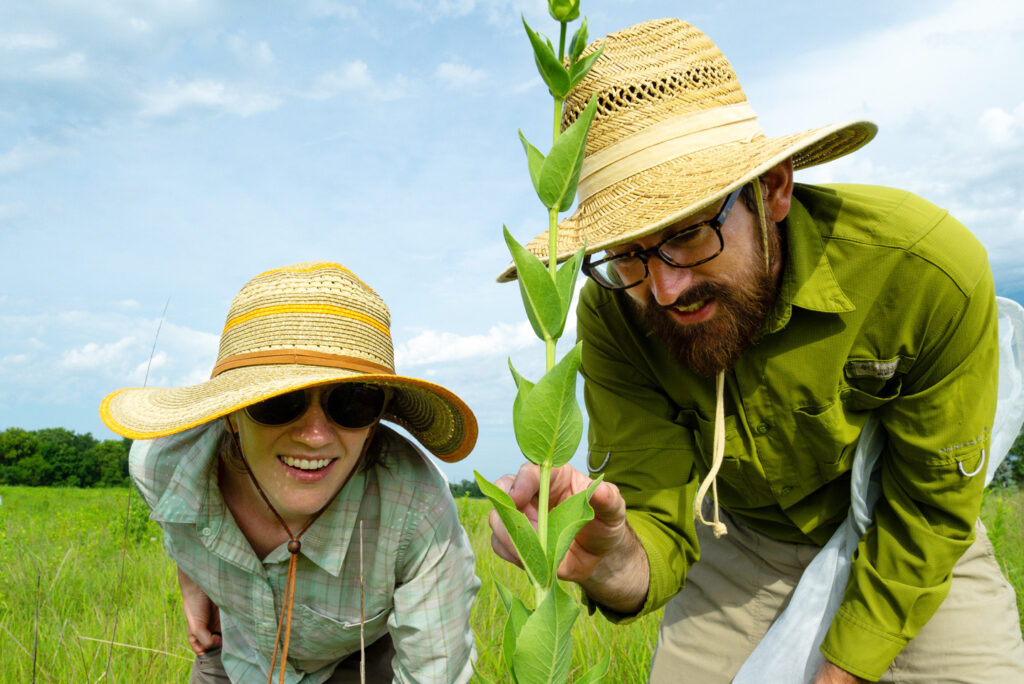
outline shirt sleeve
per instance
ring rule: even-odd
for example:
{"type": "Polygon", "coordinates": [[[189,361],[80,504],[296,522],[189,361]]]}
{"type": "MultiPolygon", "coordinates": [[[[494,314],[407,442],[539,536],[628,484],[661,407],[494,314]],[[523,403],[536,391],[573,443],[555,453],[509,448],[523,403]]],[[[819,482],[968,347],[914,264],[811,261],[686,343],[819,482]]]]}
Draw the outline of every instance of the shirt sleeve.
{"type": "Polygon", "coordinates": [[[906,301],[906,312],[928,312],[917,319],[924,340],[913,365],[904,378],[898,397],[878,410],[889,441],[880,459],[882,494],[874,510],[875,521],[859,542],[842,602],[820,649],[835,664],[860,677],[876,681],[939,607],[949,590],[953,566],[972,542],[983,491],[985,462],[995,408],[998,360],[997,317],[992,276],[979,245],[980,259],[974,260],[979,277],[973,288],[965,292],[937,268],[932,282],[920,282],[920,301],[906,301]]]}
{"type": "MultiPolygon", "coordinates": [[[[596,605],[609,620],[623,623],[659,609],[682,588],[688,568],[698,559],[698,546],[694,525],[693,504],[696,488],[693,432],[677,423],[678,407],[658,386],[655,371],[641,361],[640,347],[647,340],[636,324],[622,319],[628,315],[623,302],[616,302],[612,294],[598,291],[593,282],[584,287],[578,310],[578,336],[583,342],[581,372],[585,379],[584,396],[589,419],[589,466],[594,477],[600,474],[619,487],[627,506],[627,519],[647,554],[650,570],[649,592],[644,604],[636,615],[624,615],[596,605]]],[[[596,606],[587,596],[588,608],[596,606]]]]}
{"type": "Polygon", "coordinates": [[[409,516],[397,573],[392,612],[387,622],[396,653],[394,661],[394,681],[402,683],[425,682],[463,683],[470,681],[475,654],[474,637],[470,627],[471,605],[481,583],[474,574],[475,562],[468,538],[458,519],[456,506],[446,487],[441,487],[432,505],[409,516]]]}

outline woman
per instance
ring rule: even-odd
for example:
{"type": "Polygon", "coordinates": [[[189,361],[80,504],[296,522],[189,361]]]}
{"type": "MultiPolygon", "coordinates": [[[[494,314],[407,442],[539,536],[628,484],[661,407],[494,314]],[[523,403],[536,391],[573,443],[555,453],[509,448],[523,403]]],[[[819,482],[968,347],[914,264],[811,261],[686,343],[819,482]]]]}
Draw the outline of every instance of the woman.
{"type": "Polygon", "coordinates": [[[268,271],[249,281],[231,303],[211,381],[176,389],[124,389],[105,397],[100,410],[104,422],[117,433],[136,440],[130,455],[131,476],[164,532],[166,552],[176,562],[195,661],[190,682],[357,682],[362,660],[367,681],[465,682],[472,675],[473,637],[468,624],[472,599],[479,586],[471,551],[444,477],[409,440],[379,423],[382,418],[402,426],[436,457],[449,462],[465,458],[476,440],[476,421],[466,404],[442,386],[394,374],[388,310],[379,296],[347,269],[337,263],[311,262],[268,271]]]}

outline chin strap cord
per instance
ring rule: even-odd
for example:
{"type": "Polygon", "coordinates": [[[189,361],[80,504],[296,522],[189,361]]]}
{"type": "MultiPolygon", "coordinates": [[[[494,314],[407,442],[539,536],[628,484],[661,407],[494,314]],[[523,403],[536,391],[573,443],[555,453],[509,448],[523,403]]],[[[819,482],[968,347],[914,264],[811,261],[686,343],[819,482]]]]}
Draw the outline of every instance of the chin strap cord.
{"type": "Polygon", "coordinates": [[[255,488],[288,536],[289,540],[287,547],[290,554],[286,583],[285,595],[275,637],[275,646],[271,660],[267,684],[272,684],[273,677],[279,646],[281,650],[281,663],[278,683],[284,684],[287,660],[290,642],[290,635],[298,557],[301,547],[300,538],[331,504],[343,488],[360,463],[373,439],[378,423],[374,423],[369,430],[358,460],[340,487],[318,511],[314,513],[297,534],[293,534],[281,515],[277,512],[257,480],[246,460],[237,435],[228,422],[228,431],[232,438],[236,449],[255,488]],[[282,626],[284,626],[284,635],[283,646],[281,643],[282,626]]]}
{"type": "Polygon", "coordinates": [[[724,380],[725,370],[719,372],[716,379],[716,405],[712,457],[712,463],[708,474],[700,484],[694,503],[695,515],[700,522],[711,527],[716,538],[727,534],[727,526],[720,521],[716,477],[724,459],[725,441],[724,398],[724,380]],[[704,517],[702,511],[702,502],[710,486],[712,492],[713,502],[713,522],[708,522],[704,517]]]}
{"type": "Polygon", "coordinates": [[[762,240],[762,244],[765,262],[766,272],[770,274],[770,262],[768,242],[768,235],[767,224],[761,187],[761,182],[759,178],[754,178],[753,185],[762,240]]]}

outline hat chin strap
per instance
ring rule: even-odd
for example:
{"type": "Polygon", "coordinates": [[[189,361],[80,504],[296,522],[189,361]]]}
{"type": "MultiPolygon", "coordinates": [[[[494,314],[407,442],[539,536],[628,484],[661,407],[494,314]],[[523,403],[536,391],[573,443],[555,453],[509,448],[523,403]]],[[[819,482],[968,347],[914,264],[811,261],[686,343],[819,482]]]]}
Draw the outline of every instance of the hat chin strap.
{"type": "Polygon", "coordinates": [[[727,534],[727,526],[720,521],[716,477],[724,459],[725,437],[724,410],[724,380],[725,370],[718,372],[716,380],[716,407],[712,455],[712,464],[708,474],[701,483],[695,498],[694,506],[696,519],[705,525],[712,527],[713,532],[716,538],[727,534]],[[701,504],[710,486],[713,498],[713,521],[709,522],[704,518],[701,508],[701,504]]]}
{"type": "MultiPolygon", "coordinates": [[[[711,467],[707,476],[699,486],[694,505],[696,519],[712,528],[716,538],[727,534],[727,526],[720,521],[716,477],[724,459],[725,428],[724,423],[724,369],[718,373],[716,380],[716,406],[711,467]],[[703,516],[701,504],[710,486],[713,499],[713,522],[708,522],[703,516]]],[[[766,272],[770,272],[770,263],[767,225],[760,179],[754,178],[753,184],[765,261],[766,272]]]]}
{"type": "Polygon", "coordinates": [[[287,659],[290,641],[291,617],[292,617],[295,582],[297,570],[297,556],[301,549],[300,538],[328,507],[332,504],[349,480],[366,453],[374,437],[379,422],[379,418],[370,427],[356,463],[347,475],[344,481],[321,508],[313,514],[307,522],[297,533],[293,534],[285,521],[272,504],[257,480],[246,459],[237,434],[228,422],[228,431],[232,438],[249,477],[257,491],[288,536],[289,540],[287,547],[290,554],[285,595],[275,637],[275,646],[270,665],[267,684],[271,684],[279,646],[282,659],[278,684],[284,684],[287,659]],[[284,640],[282,646],[281,641],[282,624],[284,628],[284,640]]]}

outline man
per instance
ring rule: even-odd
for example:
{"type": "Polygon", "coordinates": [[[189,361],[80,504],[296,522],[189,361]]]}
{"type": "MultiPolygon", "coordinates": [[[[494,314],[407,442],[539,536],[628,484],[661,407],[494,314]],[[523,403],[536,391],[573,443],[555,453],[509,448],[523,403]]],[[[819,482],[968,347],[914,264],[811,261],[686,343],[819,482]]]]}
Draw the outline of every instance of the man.
{"type": "MultiPolygon", "coordinates": [[[[1013,592],[1001,575],[978,515],[995,401],[997,358],[994,288],[984,249],[964,227],[942,210],[904,191],[868,186],[810,186],[793,184],[793,169],[830,161],[871,141],[875,125],[859,121],[771,139],[761,132],[730,65],[709,38],[677,19],[644,23],[607,37],[603,54],[566,104],[563,124],[571,123],[595,92],[599,109],[589,134],[576,211],[558,230],[558,259],[586,244],[586,283],[578,310],[590,435],[589,468],[606,477],[591,499],[597,516],[578,536],[558,574],[581,585],[589,602],[612,620],[628,620],[666,605],[651,681],[729,682],[783,609],[804,568],[845,517],[850,504],[850,466],[861,428],[873,413],[887,433],[878,475],[882,493],[871,525],[860,541],[842,602],[819,648],[826,659],[814,681],[1024,682],[1024,654],[1013,592]]],[[[536,514],[537,468],[528,466],[498,482],[528,514],[536,514]]],[[[588,486],[591,478],[567,466],[552,475],[551,505],[588,486]]],[[[515,551],[495,514],[492,544],[498,554],[515,562],[515,551]]],[[[546,259],[547,235],[541,235],[529,247],[546,259]]]]}

